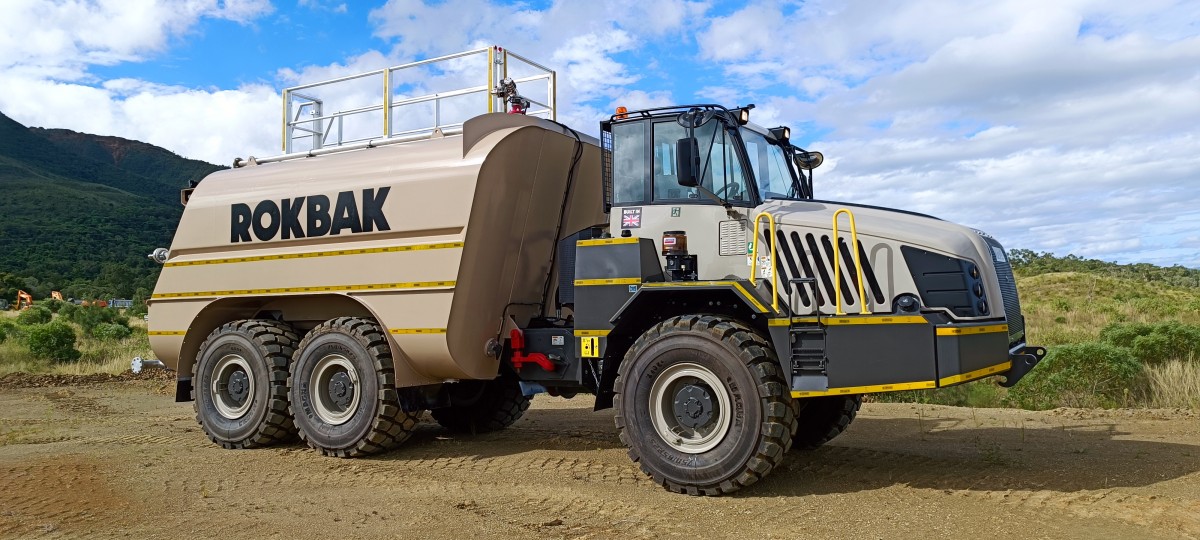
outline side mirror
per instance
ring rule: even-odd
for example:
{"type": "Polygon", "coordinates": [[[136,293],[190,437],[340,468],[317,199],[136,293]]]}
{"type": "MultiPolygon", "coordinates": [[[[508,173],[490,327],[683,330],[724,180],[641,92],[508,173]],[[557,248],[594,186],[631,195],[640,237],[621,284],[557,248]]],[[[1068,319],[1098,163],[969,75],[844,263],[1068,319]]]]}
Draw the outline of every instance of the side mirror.
{"type": "Polygon", "coordinates": [[[795,165],[800,169],[810,171],[820,166],[823,162],[823,154],[816,151],[798,151],[794,156],[795,165]]]}
{"type": "Polygon", "coordinates": [[[677,176],[679,185],[686,187],[696,187],[700,184],[698,177],[700,165],[698,143],[696,138],[692,137],[687,137],[678,140],[676,147],[676,156],[677,176]]]}

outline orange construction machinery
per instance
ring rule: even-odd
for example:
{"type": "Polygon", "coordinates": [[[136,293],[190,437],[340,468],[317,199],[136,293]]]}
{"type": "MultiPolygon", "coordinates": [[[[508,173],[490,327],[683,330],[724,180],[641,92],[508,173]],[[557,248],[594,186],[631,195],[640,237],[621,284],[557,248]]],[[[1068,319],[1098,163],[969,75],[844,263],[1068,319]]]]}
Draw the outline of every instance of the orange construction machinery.
{"type": "Polygon", "coordinates": [[[14,305],[14,310],[21,310],[29,308],[33,305],[33,296],[22,290],[18,290],[16,302],[14,305]]]}

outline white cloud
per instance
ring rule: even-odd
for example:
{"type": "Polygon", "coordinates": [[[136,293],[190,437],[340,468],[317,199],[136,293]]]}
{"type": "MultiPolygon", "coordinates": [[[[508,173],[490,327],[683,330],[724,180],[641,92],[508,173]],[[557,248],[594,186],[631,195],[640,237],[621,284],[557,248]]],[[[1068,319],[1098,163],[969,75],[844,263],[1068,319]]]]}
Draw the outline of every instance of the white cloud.
{"type": "Polygon", "coordinates": [[[7,76],[0,78],[0,108],[24,124],[32,126],[61,127],[83,132],[110,135],[150,142],[187,157],[228,165],[234,157],[275,155],[279,153],[279,128],[275,121],[279,114],[279,95],[273,87],[261,84],[244,86],[229,90],[203,90],[164,86],[131,79],[111,80],[99,87],[40,79],[26,79],[7,76]],[[10,103],[21,103],[20,109],[11,108],[10,103]],[[20,114],[7,112],[16,109],[20,114]]]}
{"type": "Polygon", "coordinates": [[[1185,231],[1157,224],[1195,225],[1195,203],[1200,200],[1200,132],[1200,37],[1194,24],[1200,14],[1200,4],[1161,0],[1147,3],[1066,1],[1050,3],[1012,0],[956,2],[914,1],[882,8],[875,2],[808,2],[799,8],[773,3],[751,5],[717,20],[698,38],[701,55],[724,63],[729,87],[749,95],[760,94],[783,122],[812,122],[824,132],[811,146],[825,152],[829,163],[817,173],[817,195],[923,211],[989,230],[1010,245],[1103,258],[1197,265],[1200,254],[1182,247],[1185,231]],[[796,99],[778,97],[790,91],[796,99]]]}
{"type": "Polygon", "coordinates": [[[181,88],[131,78],[100,81],[88,72],[88,66],[142,61],[165,50],[173,39],[184,38],[202,18],[220,18],[245,23],[272,11],[268,0],[104,1],[58,1],[21,0],[6,3],[0,23],[0,110],[25,125],[63,128],[146,141],[186,156],[222,164],[245,152],[278,153],[276,125],[262,122],[263,116],[278,118],[278,98],[273,88],[262,84],[251,84],[227,90],[181,88]]]}
{"type": "MultiPolygon", "coordinates": [[[[378,36],[393,41],[391,56],[399,61],[451,53],[474,47],[499,44],[558,71],[559,120],[588,132],[595,132],[598,120],[611,114],[611,110],[599,110],[597,102],[610,102],[628,91],[627,86],[639,80],[645,66],[628,66],[617,59],[619,54],[642,47],[655,40],[672,39],[698,21],[708,8],[708,3],[673,0],[650,2],[635,0],[600,2],[555,1],[544,10],[531,9],[525,4],[508,5],[492,0],[448,0],[441,2],[426,2],[418,0],[392,0],[370,13],[378,36]]],[[[661,91],[654,91],[658,98],[665,96],[661,91]]]]}
{"type": "Polygon", "coordinates": [[[219,18],[242,22],[263,15],[271,10],[268,0],[188,0],[183,2],[142,0],[78,1],[12,0],[5,2],[3,16],[0,20],[0,70],[67,80],[86,79],[86,66],[94,64],[107,65],[143,59],[145,55],[163,51],[170,39],[184,34],[202,18],[219,18]]]}
{"type": "MultiPolygon", "coordinates": [[[[59,127],[144,140],[190,156],[226,164],[234,156],[277,154],[279,87],[322,80],[499,43],[558,71],[559,120],[588,133],[617,106],[646,107],[697,101],[737,105],[757,103],[753,121],[766,125],[792,124],[795,138],[826,154],[827,162],[817,173],[817,195],[922,211],[988,230],[1011,246],[1111,259],[1200,266],[1197,243],[1200,156],[1200,3],[1171,0],[1122,1],[926,0],[886,4],[865,0],[758,1],[714,18],[709,2],[619,0],[611,2],[552,1],[543,8],[500,0],[391,0],[369,12],[368,26],[383,47],[354,53],[340,62],[278,70],[273,81],[222,88],[183,88],[140,79],[98,80],[88,66],[150,61],[190,35],[205,17],[251,23],[273,9],[266,0],[65,0],[49,2],[8,1],[0,26],[0,110],[28,125],[59,127]]],[[[482,84],[481,61],[465,58],[442,70],[416,69],[395,81],[395,98],[482,84]]],[[[378,102],[380,84],[363,80],[340,86],[337,110],[378,102]]],[[[306,9],[345,12],[348,4],[330,0],[299,0],[306,9]]],[[[482,108],[474,95],[464,104],[448,104],[442,114],[462,114],[482,108]]],[[[400,122],[428,123],[432,111],[409,111],[400,122]]],[[[539,99],[537,85],[523,85],[521,91],[539,99]]],[[[378,130],[379,120],[366,119],[364,130],[378,130]]]]}

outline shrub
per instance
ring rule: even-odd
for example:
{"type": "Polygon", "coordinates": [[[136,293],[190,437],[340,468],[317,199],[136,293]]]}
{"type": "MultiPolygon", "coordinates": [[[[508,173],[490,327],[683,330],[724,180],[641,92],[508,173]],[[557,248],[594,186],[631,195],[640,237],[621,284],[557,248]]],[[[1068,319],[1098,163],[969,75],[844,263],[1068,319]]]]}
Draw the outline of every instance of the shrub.
{"type": "Polygon", "coordinates": [[[1100,337],[1101,341],[1117,346],[1131,348],[1135,339],[1140,336],[1144,336],[1149,334],[1154,330],[1154,325],[1149,324],[1125,323],[1119,323],[1115,324],[1111,324],[1102,329],[1100,333],[1100,337]]]}
{"type": "Polygon", "coordinates": [[[1200,358],[1200,327],[1184,324],[1177,321],[1173,321],[1155,326],[1151,333],[1134,338],[1132,345],[1133,356],[1147,365],[1161,363],[1173,360],[1185,361],[1200,358]]]}
{"type": "Polygon", "coordinates": [[[1020,407],[1030,409],[1047,409],[1057,407],[1099,407],[1108,408],[1128,405],[1137,393],[1141,380],[1142,366],[1135,360],[1130,350],[1107,343],[1089,342],[1056,347],[1050,350],[1046,358],[1019,383],[1009,391],[1007,401],[1020,407]]]}
{"type": "Polygon", "coordinates": [[[98,339],[108,341],[118,341],[130,337],[132,331],[129,327],[115,323],[99,323],[92,331],[92,335],[98,339]]]}
{"type": "Polygon", "coordinates": [[[96,306],[81,306],[77,309],[72,311],[70,320],[80,325],[86,335],[93,335],[95,328],[99,325],[107,323],[114,323],[123,326],[128,326],[128,318],[120,314],[117,310],[96,306]]]}
{"type": "Polygon", "coordinates": [[[59,307],[58,314],[60,317],[70,321],[73,320],[76,311],[80,309],[78,305],[71,303],[65,303],[59,307]]]}
{"type": "Polygon", "coordinates": [[[1102,330],[1100,336],[1102,340],[1110,344],[1131,349],[1133,356],[1144,364],[1150,365],[1175,360],[1200,359],[1200,326],[1190,325],[1175,321],[1157,324],[1112,324],[1102,330]]]}
{"type": "Polygon", "coordinates": [[[42,307],[49,309],[53,313],[58,313],[62,306],[66,305],[66,303],[62,301],[57,299],[52,298],[50,299],[44,300],[39,303],[42,307]]]}
{"type": "Polygon", "coordinates": [[[0,344],[9,338],[14,338],[21,337],[24,333],[21,327],[18,327],[15,323],[10,320],[0,320],[0,344]]]}
{"type": "Polygon", "coordinates": [[[52,322],[31,327],[28,332],[27,340],[30,351],[35,357],[48,359],[61,362],[67,362],[77,360],[81,354],[75,347],[76,339],[75,331],[68,325],[61,322],[52,322]]]}
{"type": "Polygon", "coordinates": [[[43,324],[50,322],[53,316],[50,310],[41,306],[33,306],[21,311],[16,318],[18,324],[29,326],[43,324]]]}

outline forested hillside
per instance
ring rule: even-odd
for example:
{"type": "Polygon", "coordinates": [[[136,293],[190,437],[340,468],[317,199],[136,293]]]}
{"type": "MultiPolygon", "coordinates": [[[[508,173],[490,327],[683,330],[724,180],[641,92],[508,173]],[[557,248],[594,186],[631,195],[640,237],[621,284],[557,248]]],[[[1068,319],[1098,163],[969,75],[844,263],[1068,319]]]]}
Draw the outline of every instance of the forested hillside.
{"type": "Polygon", "coordinates": [[[154,248],[168,245],[182,209],[178,202],[180,189],[221,167],[200,161],[186,159],[160,148],[136,141],[57,130],[29,129],[0,113],[0,299],[14,300],[16,288],[26,290],[43,299],[54,289],[78,298],[135,296],[139,290],[150,291],[157,276],[157,266],[145,257],[154,248]]]}

